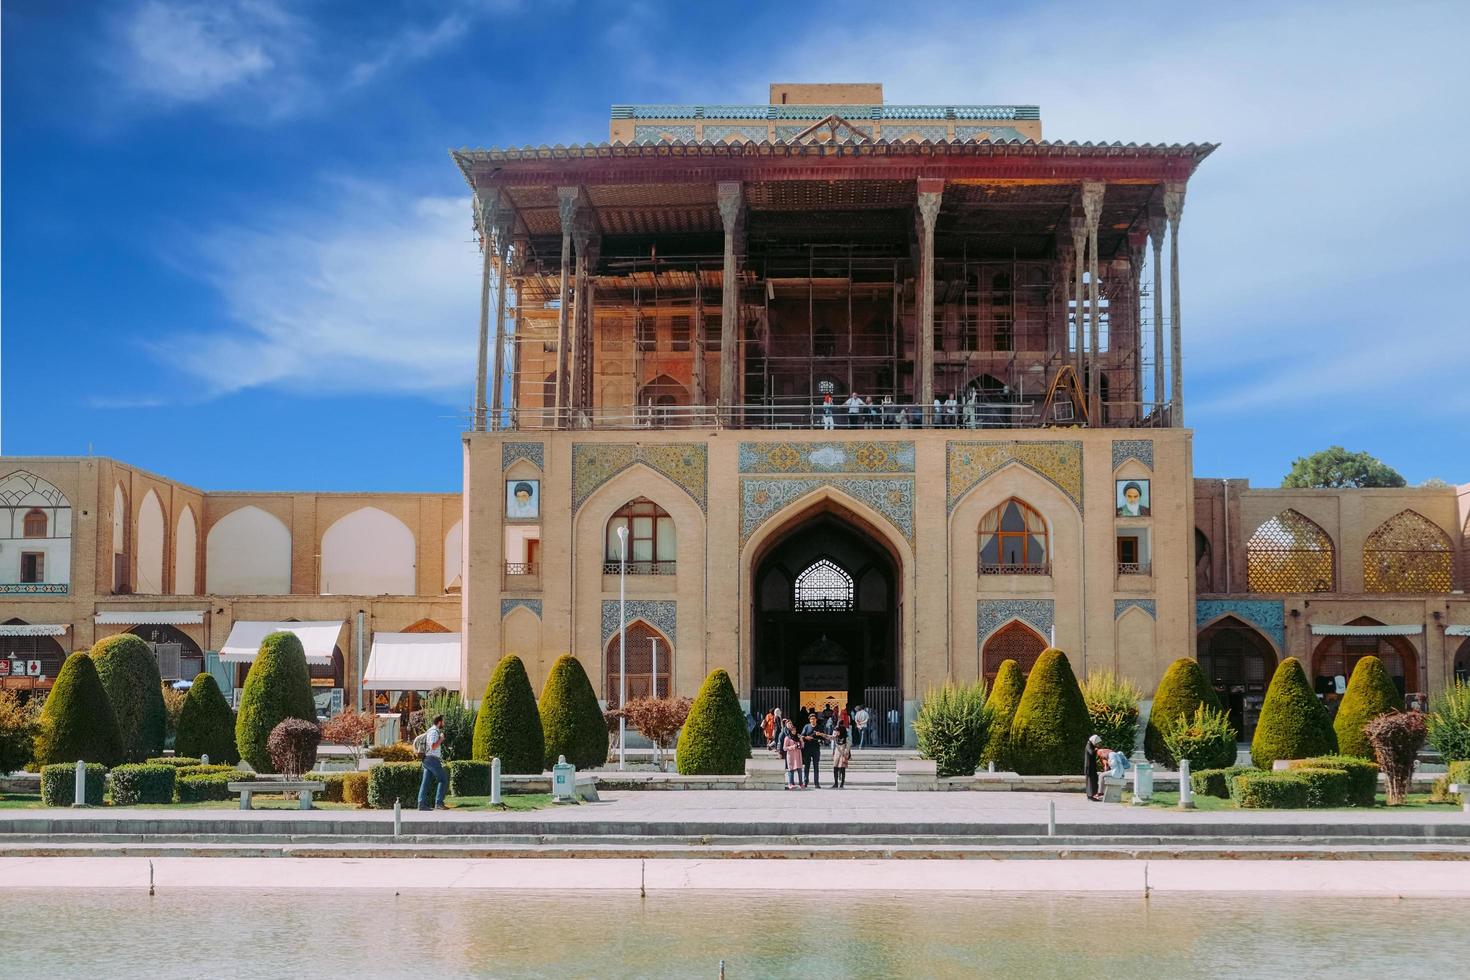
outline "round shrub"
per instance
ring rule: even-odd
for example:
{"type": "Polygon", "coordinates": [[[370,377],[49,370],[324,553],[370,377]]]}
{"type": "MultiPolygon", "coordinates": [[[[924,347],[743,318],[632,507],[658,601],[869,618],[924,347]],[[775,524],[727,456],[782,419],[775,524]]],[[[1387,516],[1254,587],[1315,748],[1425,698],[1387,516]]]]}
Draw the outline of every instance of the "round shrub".
{"type": "Polygon", "coordinates": [[[369,748],[365,754],[368,758],[381,759],[388,762],[414,762],[417,758],[411,743],[400,742],[387,745],[375,746],[369,748]]]}
{"type": "Polygon", "coordinates": [[[1310,780],[1299,772],[1254,770],[1237,775],[1231,782],[1231,797],[1240,808],[1294,809],[1308,807],[1310,780]]]}
{"type": "Polygon", "coordinates": [[[310,771],[315,764],[321,737],[321,727],[315,723],[295,718],[287,718],[280,722],[270,733],[267,744],[274,772],[294,777],[310,771]]]}
{"type": "Polygon", "coordinates": [[[1233,765],[1237,755],[1235,732],[1225,711],[1201,704],[1189,718],[1181,717],[1168,726],[1164,732],[1165,747],[1175,760],[1189,760],[1192,767],[1203,769],[1223,769],[1233,765]]]}
{"type": "Polygon", "coordinates": [[[739,775],[745,773],[745,762],[750,756],[750,746],[745,717],[728,674],[722,669],[716,669],[709,674],[696,696],[677,743],[676,758],[678,772],[683,775],[739,775]]]}
{"type": "Polygon", "coordinates": [[[993,761],[999,770],[1009,770],[1012,766],[1007,744],[1015,713],[1024,692],[1026,679],[1016,660],[1008,659],[1001,662],[986,703],[990,716],[990,725],[986,743],[981,758],[982,765],[993,761]]]}
{"type": "Polygon", "coordinates": [[[142,638],[129,632],[101,639],[92,648],[91,657],[116,719],[120,740],[120,761],[137,763],[163,752],[166,732],[166,712],[161,689],[161,681],[155,656],[142,638]]]}
{"type": "Polygon", "coordinates": [[[1145,732],[1145,753],[1148,758],[1169,768],[1177,767],[1178,760],[1169,751],[1164,739],[1164,730],[1180,718],[1191,718],[1201,704],[1217,709],[1222,708],[1214,691],[1202,669],[1194,659],[1185,657],[1174,661],[1166,671],[1155,691],[1145,732]]]}
{"type": "Polygon", "coordinates": [[[1049,648],[1039,656],[1028,677],[1025,689],[1013,719],[1009,747],[1018,773],[1030,775],[1072,774],[1082,771],[1085,744],[1092,733],[1090,718],[1078,684],[1066,655],[1058,649],[1049,648]]]}
{"type": "Polygon", "coordinates": [[[416,806],[423,770],[419,763],[388,762],[377,766],[367,772],[368,780],[367,806],[378,809],[391,809],[395,801],[400,801],[404,808],[412,809],[416,806]]]}
{"type": "Polygon", "coordinates": [[[545,737],[544,764],[548,771],[561,756],[580,770],[598,767],[606,763],[608,755],[608,733],[594,690],[579,660],[568,654],[559,657],[552,667],[539,703],[539,712],[545,737]]]}
{"type": "Polygon", "coordinates": [[[228,782],[247,780],[250,774],[239,770],[230,770],[223,772],[205,772],[185,774],[182,770],[176,780],[176,794],[179,803],[188,803],[224,801],[235,797],[228,789],[228,782]]]}
{"type": "Polygon", "coordinates": [[[1432,710],[1428,718],[1428,740],[1446,762],[1470,761],[1470,684],[1457,680],[1433,701],[1432,710]]]}
{"type": "Polygon", "coordinates": [[[234,712],[211,674],[204,672],[196,676],[186,696],[179,718],[174,746],[177,754],[197,756],[208,755],[212,763],[234,765],[239,762],[240,756],[236,741],[236,721],[234,712]]]}
{"type": "Polygon", "coordinates": [[[241,696],[235,729],[235,741],[240,757],[258,772],[270,772],[271,764],[268,742],[271,731],[286,717],[316,723],[315,703],[310,688],[309,672],[300,640],[292,633],[280,631],[265,636],[255,660],[250,667],[241,696]]]}
{"type": "Polygon", "coordinates": [[[1426,717],[1418,711],[1380,715],[1365,726],[1365,733],[1374,751],[1375,758],[1385,777],[1386,801],[1389,805],[1400,805],[1406,800],[1411,784],[1415,759],[1425,740],[1427,729],[1426,717]]]}
{"type": "Polygon", "coordinates": [[[1251,748],[1252,762],[1259,768],[1268,770],[1277,759],[1290,760],[1337,753],[1337,742],[1328,713],[1308,684],[1299,662],[1294,657],[1286,657],[1277,667],[1266,694],[1251,748]]]}
{"type": "Polygon", "coordinates": [[[478,711],[473,735],[473,758],[485,760],[500,757],[504,774],[542,774],[545,750],[542,725],[534,695],[522,661],[516,655],[507,655],[500,661],[490,679],[478,711]]]}
{"type": "Polygon", "coordinates": [[[1288,768],[1292,771],[1305,768],[1320,769],[1337,769],[1347,774],[1348,783],[1345,805],[1370,807],[1376,805],[1376,799],[1379,769],[1376,763],[1353,756],[1341,755],[1330,755],[1290,761],[1288,768]]]}
{"type": "Polygon", "coordinates": [[[130,806],[140,804],[173,803],[177,770],[173,766],[145,763],[120,765],[110,771],[111,801],[115,806],[130,806]]]}
{"type": "Polygon", "coordinates": [[[935,761],[938,777],[971,776],[976,772],[987,740],[989,716],[985,703],[985,682],[980,680],[970,685],[958,685],[948,682],[926,694],[919,708],[914,724],[918,748],[922,759],[935,761]]]}
{"type": "Polygon", "coordinates": [[[35,761],[43,767],[51,764],[74,763],[79,759],[111,766],[120,760],[120,739],[115,716],[92,659],[84,652],[75,652],[64,661],[41,713],[35,745],[35,761]]]}
{"type": "Polygon", "coordinates": [[[1093,732],[1102,738],[1101,746],[1131,754],[1136,743],[1139,714],[1139,704],[1143,693],[1133,682],[1110,671],[1090,673],[1081,685],[1083,697],[1088,709],[1093,732]]]}
{"type": "MultiPolygon", "coordinates": [[[[41,766],[41,797],[43,805],[49,807],[69,807],[75,802],[75,763],[60,763],[41,766]]],[[[101,806],[104,800],[106,767],[97,763],[87,763],[85,778],[85,804],[92,806],[101,806]]]]}
{"type": "Polygon", "coordinates": [[[1234,777],[1243,773],[1260,771],[1251,767],[1233,766],[1227,768],[1202,770],[1191,773],[1191,784],[1195,794],[1211,796],[1222,799],[1229,799],[1231,782],[1234,777]]]}
{"type": "Polygon", "coordinates": [[[446,763],[449,779],[448,796],[489,796],[490,790],[491,762],[482,760],[457,760],[446,763]]]}
{"type": "Polygon", "coordinates": [[[1377,656],[1367,656],[1358,661],[1353,670],[1333,723],[1340,755],[1372,759],[1372,748],[1363,732],[1364,726],[1379,715],[1403,709],[1403,700],[1377,656]]]}
{"type": "Polygon", "coordinates": [[[146,759],[147,764],[171,766],[176,769],[197,767],[204,764],[201,758],[182,756],[163,756],[146,759]]]}

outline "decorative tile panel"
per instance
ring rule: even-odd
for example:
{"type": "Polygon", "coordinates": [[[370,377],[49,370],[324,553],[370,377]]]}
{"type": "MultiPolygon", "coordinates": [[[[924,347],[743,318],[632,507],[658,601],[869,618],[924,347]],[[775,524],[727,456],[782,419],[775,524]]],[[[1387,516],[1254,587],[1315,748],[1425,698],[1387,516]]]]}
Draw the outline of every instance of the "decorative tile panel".
{"type": "MultiPolygon", "coordinates": [[[[677,646],[676,629],[676,616],[677,602],[673,600],[636,599],[626,601],[626,622],[631,624],[635,619],[642,619],[664,634],[671,646],[677,646]]],[[[603,647],[619,630],[619,600],[604,599],[602,605],[601,626],[603,647]]]]}
{"type": "Polygon", "coordinates": [[[544,471],[544,444],[527,442],[507,442],[502,444],[502,470],[507,470],[516,460],[525,459],[544,471]]]}
{"type": "Polygon", "coordinates": [[[703,511],[707,511],[708,468],[707,447],[698,443],[681,443],[645,445],[634,443],[575,443],[572,452],[572,511],[574,515],[592,493],[613,477],[632,466],[640,463],[667,477],[687,492],[703,511]]]}
{"type": "Polygon", "coordinates": [[[1151,470],[1154,466],[1154,448],[1153,441],[1149,439],[1112,440],[1112,465],[1115,470],[1129,459],[1135,459],[1151,470]]]}
{"type": "Polygon", "coordinates": [[[727,125],[705,124],[702,129],[703,141],[722,142],[733,136],[754,141],[763,141],[768,140],[769,132],[767,125],[727,125]]]}
{"type": "Polygon", "coordinates": [[[1055,484],[1081,511],[1083,502],[1082,459],[1081,441],[996,441],[992,442],[947,442],[946,447],[947,505],[949,512],[969,490],[1008,464],[1017,462],[1055,484]]]}
{"type": "Polygon", "coordinates": [[[954,130],[954,140],[961,141],[976,139],[996,141],[1005,141],[1016,140],[1027,141],[1027,137],[1014,127],[1004,126],[973,126],[955,125],[954,130]]]}
{"type": "Polygon", "coordinates": [[[1142,610],[1150,616],[1156,619],[1156,604],[1155,599],[1129,598],[1127,599],[1115,599],[1115,620],[1119,618],[1131,607],[1136,607],[1142,610]]]}
{"type": "Polygon", "coordinates": [[[680,142],[695,142],[695,127],[691,125],[634,125],[634,143],[655,143],[667,141],[680,142]]]}
{"type": "Polygon", "coordinates": [[[505,617],[518,606],[526,608],[541,619],[542,613],[542,600],[538,598],[511,597],[501,599],[501,617],[505,617]]]}
{"type": "Polygon", "coordinates": [[[774,126],[776,141],[788,141],[792,139],[809,127],[805,126],[783,125],[774,126]]]}
{"type": "Polygon", "coordinates": [[[69,584],[65,583],[2,583],[0,587],[0,594],[31,594],[64,595],[69,594],[69,584]]]}
{"type": "Polygon", "coordinates": [[[913,139],[923,141],[940,142],[945,141],[949,138],[948,127],[944,125],[914,125],[898,122],[886,122],[883,126],[881,138],[888,141],[908,140],[913,139]]]}
{"type": "Polygon", "coordinates": [[[822,487],[831,487],[871,507],[885,517],[912,546],[914,523],[913,514],[915,483],[913,477],[829,478],[802,479],[741,479],[741,543],[742,547],[766,520],[792,502],[822,487]]]}
{"type": "Polygon", "coordinates": [[[1054,623],[1054,599],[1000,599],[996,600],[980,600],[977,604],[977,641],[982,642],[1003,625],[1013,619],[1021,620],[1037,630],[1049,643],[1054,623]]]}
{"type": "Polygon", "coordinates": [[[1222,600],[1196,600],[1196,622],[1197,630],[1206,624],[1224,615],[1232,615],[1256,627],[1275,642],[1278,650],[1284,650],[1285,620],[1284,602],[1270,600],[1226,599],[1222,600]]]}
{"type": "Polygon", "coordinates": [[[744,473],[796,474],[811,473],[912,473],[915,469],[915,445],[912,441],[896,442],[863,441],[859,442],[744,442],[739,445],[739,472],[744,473]]]}

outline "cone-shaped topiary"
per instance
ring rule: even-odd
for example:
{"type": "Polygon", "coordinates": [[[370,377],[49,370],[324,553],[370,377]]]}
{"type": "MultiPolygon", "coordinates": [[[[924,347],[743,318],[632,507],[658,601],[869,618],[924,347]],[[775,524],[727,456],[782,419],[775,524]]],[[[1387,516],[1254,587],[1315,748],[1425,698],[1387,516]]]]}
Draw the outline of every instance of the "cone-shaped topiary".
{"type": "Polygon", "coordinates": [[[1058,649],[1049,648],[1038,657],[1028,677],[1023,695],[1013,718],[1008,746],[1016,772],[1023,774],[1070,774],[1082,772],[1084,758],[1084,747],[1091,733],[1090,717],[1078,683],[1066,655],[1058,649]]]}
{"type": "Polygon", "coordinates": [[[140,763],[163,752],[166,730],[166,714],[161,688],[161,680],[155,655],[142,638],[130,633],[124,633],[99,640],[92,648],[91,655],[99,678],[112,706],[121,741],[121,762],[140,763]]]}
{"type": "Polygon", "coordinates": [[[993,761],[999,770],[1008,770],[1012,765],[1009,755],[1007,742],[1015,713],[1024,692],[1026,680],[1015,659],[1007,659],[1001,663],[986,703],[991,715],[986,745],[981,757],[981,766],[993,761]]]}
{"type": "Polygon", "coordinates": [[[236,765],[239,760],[239,752],[235,739],[236,722],[234,713],[211,674],[205,672],[197,675],[187,695],[180,714],[174,748],[178,755],[197,758],[207,754],[212,764],[236,765]]]}
{"type": "Polygon", "coordinates": [[[749,738],[745,717],[728,674],[722,669],[716,669],[709,674],[696,696],[677,743],[677,768],[681,775],[739,775],[745,773],[745,762],[750,756],[749,738]]]}
{"type": "Polygon", "coordinates": [[[1366,656],[1356,663],[1333,723],[1340,754],[1373,759],[1375,754],[1364,732],[1364,726],[1376,716],[1403,709],[1403,699],[1385,670],[1380,659],[1375,656],[1366,656]]]}
{"type": "Polygon", "coordinates": [[[476,718],[472,743],[473,758],[487,760],[499,757],[504,774],[539,774],[544,771],[545,749],[542,723],[533,692],[522,661],[516,655],[507,655],[501,660],[489,681],[476,718]]]}
{"type": "Polygon", "coordinates": [[[1145,753],[1147,758],[1170,768],[1178,764],[1165,744],[1164,731],[1181,718],[1192,719],[1198,707],[1204,705],[1216,709],[1222,708],[1210,683],[1199,664],[1193,658],[1183,657],[1174,661],[1166,671],[1155,691],[1145,731],[1145,753]]]}
{"type": "Polygon", "coordinates": [[[1299,759],[1336,753],[1337,742],[1328,713],[1312,690],[1298,661],[1289,656],[1279,664],[1268,687],[1251,747],[1252,760],[1259,769],[1270,769],[1277,759],[1299,759]]]}
{"type": "Polygon", "coordinates": [[[267,635],[262,642],[259,653],[249,669],[240,699],[240,705],[235,726],[235,741],[240,757],[259,773],[273,771],[268,742],[271,731],[286,717],[316,723],[315,703],[311,692],[309,672],[301,642],[292,632],[279,631],[267,635]]]}
{"type": "Polygon", "coordinates": [[[592,686],[579,660],[567,653],[554,663],[538,704],[545,739],[544,762],[548,771],[562,756],[579,769],[588,769],[605,765],[608,753],[608,729],[592,686]]]}
{"type": "Polygon", "coordinates": [[[41,766],[79,761],[112,766],[120,762],[121,742],[115,717],[93,661],[85,652],[80,651],[68,656],[59,672],[41,713],[35,745],[35,762],[41,766]]]}

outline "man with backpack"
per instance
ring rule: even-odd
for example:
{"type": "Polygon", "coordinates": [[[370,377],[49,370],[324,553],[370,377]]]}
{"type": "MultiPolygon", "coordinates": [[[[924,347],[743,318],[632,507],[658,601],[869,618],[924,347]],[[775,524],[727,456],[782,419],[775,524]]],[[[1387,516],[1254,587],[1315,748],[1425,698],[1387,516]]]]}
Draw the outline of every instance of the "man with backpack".
{"type": "Polygon", "coordinates": [[[431,777],[437,784],[436,798],[433,809],[446,810],[445,799],[448,781],[442,761],[442,751],[443,739],[442,727],[444,719],[442,714],[435,716],[429,729],[414,740],[414,749],[422,757],[423,773],[418,798],[418,810],[425,811],[432,809],[428,802],[428,793],[431,777]]]}

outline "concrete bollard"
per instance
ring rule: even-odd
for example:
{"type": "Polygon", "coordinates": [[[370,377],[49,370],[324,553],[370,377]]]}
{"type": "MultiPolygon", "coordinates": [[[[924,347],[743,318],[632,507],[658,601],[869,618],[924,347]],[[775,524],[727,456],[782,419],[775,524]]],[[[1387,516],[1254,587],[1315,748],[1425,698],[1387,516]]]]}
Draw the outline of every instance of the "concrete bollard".
{"type": "Polygon", "coordinates": [[[76,763],[75,769],[74,798],[73,807],[83,807],[87,806],[86,797],[86,766],[84,761],[79,759],[76,763]]]}
{"type": "Polygon", "coordinates": [[[209,755],[206,753],[202,753],[200,759],[201,757],[201,765],[209,765],[210,763],[209,755]]]}
{"type": "Polygon", "coordinates": [[[1145,805],[1151,800],[1153,784],[1153,765],[1148,762],[1139,762],[1134,765],[1134,779],[1132,805],[1139,806],[1145,805]]]}
{"type": "Polygon", "coordinates": [[[995,773],[996,769],[994,760],[990,760],[987,764],[987,773],[991,774],[995,773]]]}
{"type": "Polygon", "coordinates": [[[401,800],[396,798],[393,810],[393,834],[395,838],[401,836],[402,824],[402,817],[401,800]]]}
{"type": "Polygon", "coordinates": [[[491,759],[490,782],[490,805],[501,805],[501,760],[497,757],[491,759]]]}
{"type": "Polygon", "coordinates": [[[1179,761],[1179,800],[1178,807],[1183,810],[1192,810],[1196,808],[1192,789],[1190,771],[1190,762],[1186,758],[1179,761]]]}
{"type": "Polygon", "coordinates": [[[1056,836],[1056,822],[1055,801],[1049,801],[1048,836],[1056,836]]]}

